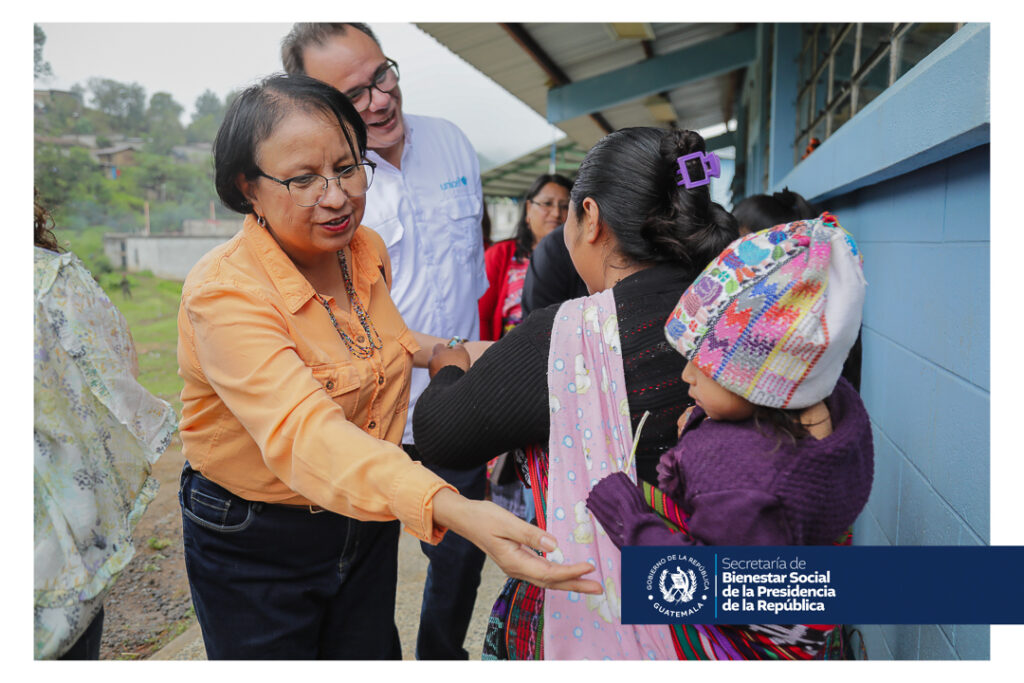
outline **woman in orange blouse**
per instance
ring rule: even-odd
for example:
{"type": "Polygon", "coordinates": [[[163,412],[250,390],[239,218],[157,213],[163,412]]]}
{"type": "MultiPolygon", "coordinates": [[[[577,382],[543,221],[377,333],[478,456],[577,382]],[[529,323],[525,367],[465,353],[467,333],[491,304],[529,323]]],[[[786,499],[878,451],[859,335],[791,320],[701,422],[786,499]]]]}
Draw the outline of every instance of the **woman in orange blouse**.
{"type": "Polygon", "coordinates": [[[508,573],[545,586],[590,592],[600,586],[580,577],[591,569],[586,563],[564,567],[542,560],[528,548],[553,547],[555,539],[490,503],[468,500],[400,449],[412,366],[426,364],[437,339],[408,330],[389,296],[390,264],[382,239],[360,224],[374,165],[364,159],[367,129],[349,101],[332,87],[305,76],[274,76],[244,91],[231,106],[215,141],[216,186],[223,203],[246,216],[243,231],[202,258],[185,281],[179,315],[178,370],[184,379],[181,433],[186,460],[180,491],[187,568],[193,600],[209,658],[401,658],[394,616],[398,520],[416,537],[436,544],[448,528],[477,544],[508,573]]]}

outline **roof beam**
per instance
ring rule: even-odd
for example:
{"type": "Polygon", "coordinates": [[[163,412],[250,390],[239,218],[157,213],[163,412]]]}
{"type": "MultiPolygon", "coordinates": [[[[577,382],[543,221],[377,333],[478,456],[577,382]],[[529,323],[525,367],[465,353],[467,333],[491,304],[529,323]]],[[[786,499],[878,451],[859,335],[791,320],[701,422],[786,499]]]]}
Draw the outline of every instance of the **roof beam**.
{"type": "Polygon", "coordinates": [[[729,131],[714,137],[705,139],[706,151],[713,151],[736,145],[736,133],[733,131],[729,131]]]}
{"type": "Polygon", "coordinates": [[[556,123],[609,108],[660,92],[667,91],[693,81],[703,80],[747,66],[756,59],[755,45],[756,31],[753,26],[730,34],[590,78],[549,89],[547,101],[547,119],[549,123],[556,123]]]}
{"type": "MultiPolygon", "coordinates": [[[[566,85],[572,82],[568,77],[526,30],[522,23],[498,23],[513,39],[541,68],[555,85],[566,85]]],[[[591,118],[605,134],[612,133],[614,129],[608,121],[596,110],[587,112],[591,118]]]]}

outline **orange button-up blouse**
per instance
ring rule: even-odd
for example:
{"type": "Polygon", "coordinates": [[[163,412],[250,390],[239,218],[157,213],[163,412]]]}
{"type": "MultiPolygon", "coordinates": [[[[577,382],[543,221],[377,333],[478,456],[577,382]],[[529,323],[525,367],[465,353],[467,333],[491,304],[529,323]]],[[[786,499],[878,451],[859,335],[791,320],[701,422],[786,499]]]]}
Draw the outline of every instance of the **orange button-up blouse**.
{"type": "MultiPolygon", "coordinates": [[[[287,504],[315,504],[340,514],[363,520],[400,519],[412,535],[436,544],[445,531],[433,524],[432,497],[439,489],[450,486],[399,448],[406,418],[413,353],[419,348],[389,296],[390,264],[382,239],[370,229],[359,226],[350,243],[348,261],[356,292],[384,345],[365,360],[351,355],[309,283],[275,241],[250,215],[238,235],[205,255],[190,272],[184,284],[178,318],[178,373],[183,377],[181,433],[184,455],[196,471],[237,495],[250,500],[287,504]]],[[[355,314],[340,310],[332,297],[326,297],[340,328],[356,341],[365,334],[355,314]]]]}

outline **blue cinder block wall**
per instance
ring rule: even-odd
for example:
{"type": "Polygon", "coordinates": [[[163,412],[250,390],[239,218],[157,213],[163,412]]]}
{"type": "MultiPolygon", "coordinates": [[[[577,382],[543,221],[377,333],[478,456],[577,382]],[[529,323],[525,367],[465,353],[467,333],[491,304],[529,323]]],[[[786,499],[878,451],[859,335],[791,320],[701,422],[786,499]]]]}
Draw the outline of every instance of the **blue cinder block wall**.
{"type": "MultiPolygon", "coordinates": [[[[776,191],[786,186],[834,213],[862,248],[868,285],[863,321],[861,393],[872,420],[875,454],[875,480],[869,503],[854,527],[855,545],[990,545],[990,332],[990,115],[989,108],[990,26],[968,23],[845,124],[806,159],[795,164],[791,133],[795,126],[796,62],[800,43],[797,25],[774,25],[774,52],[763,49],[759,61],[772,64],[771,118],[753,115],[767,108],[756,100],[764,90],[749,82],[746,102],[750,131],[737,156],[745,161],[746,194],[776,191]]],[[[989,626],[970,625],[858,625],[869,659],[989,659],[989,626]]]]}
{"type": "MultiPolygon", "coordinates": [[[[855,543],[863,545],[978,545],[990,543],[989,378],[989,148],[988,144],[913,172],[824,202],[856,240],[863,251],[868,284],[862,333],[863,357],[861,393],[872,420],[875,451],[875,480],[869,504],[855,526],[855,543]]],[[[869,656],[874,659],[987,659],[989,655],[989,626],[963,625],[860,625],[869,656]]]]}

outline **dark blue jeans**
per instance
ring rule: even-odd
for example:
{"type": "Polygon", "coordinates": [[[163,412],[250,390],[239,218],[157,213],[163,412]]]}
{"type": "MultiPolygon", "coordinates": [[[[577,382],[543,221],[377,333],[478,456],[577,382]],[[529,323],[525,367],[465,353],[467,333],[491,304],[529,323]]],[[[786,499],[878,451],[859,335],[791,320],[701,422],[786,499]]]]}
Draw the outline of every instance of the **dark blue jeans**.
{"type": "MultiPolygon", "coordinates": [[[[476,599],[482,569],[486,556],[480,549],[462,537],[449,530],[440,544],[436,546],[421,542],[421,547],[429,562],[424,588],[415,655],[418,660],[467,660],[468,653],[463,646],[476,599]]],[[[486,474],[484,466],[468,471],[456,470],[423,464],[456,487],[464,497],[480,500],[484,498],[486,474]]],[[[419,459],[414,447],[404,446],[414,459],[419,459]]]]}
{"type": "Polygon", "coordinates": [[[60,656],[58,660],[98,660],[99,658],[104,616],[104,610],[102,606],[87,628],[67,652],[60,656]]]}
{"type": "Polygon", "coordinates": [[[246,501],[198,474],[186,463],[182,472],[179,499],[182,507],[185,560],[193,602],[209,659],[402,659],[394,616],[399,522],[362,522],[326,511],[311,514],[310,509],[246,501]]]}

